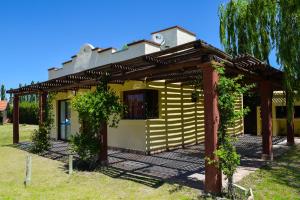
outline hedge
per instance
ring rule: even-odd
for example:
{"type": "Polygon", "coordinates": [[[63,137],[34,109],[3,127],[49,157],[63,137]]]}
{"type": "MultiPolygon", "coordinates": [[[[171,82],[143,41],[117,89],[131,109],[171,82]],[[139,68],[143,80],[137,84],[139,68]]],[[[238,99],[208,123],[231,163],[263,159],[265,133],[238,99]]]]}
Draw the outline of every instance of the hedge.
{"type": "MultiPolygon", "coordinates": [[[[38,103],[34,102],[20,102],[19,107],[19,123],[24,124],[38,124],[38,109],[39,111],[38,103]]],[[[7,115],[11,122],[13,122],[13,108],[11,105],[8,110],[7,115]]]]}

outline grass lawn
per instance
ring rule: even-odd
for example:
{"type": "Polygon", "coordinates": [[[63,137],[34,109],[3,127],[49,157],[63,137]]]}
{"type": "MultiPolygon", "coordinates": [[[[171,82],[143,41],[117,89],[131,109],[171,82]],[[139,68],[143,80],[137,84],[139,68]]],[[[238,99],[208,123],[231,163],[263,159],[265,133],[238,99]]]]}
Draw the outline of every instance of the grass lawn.
{"type": "Polygon", "coordinates": [[[263,168],[253,173],[241,180],[240,184],[246,187],[251,187],[254,191],[255,199],[259,199],[286,200],[300,200],[300,145],[293,147],[293,148],[270,165],[263,168]]]}
{"type": "MultiPolygon", "coordinates": [[[[31,185],[25,188],[23,184],[25,176],[25,158],[28,153],[8,145],[12,144],[12,125],[8,125],[0,126],[0,200],[5,199],[81,199],[167,199],[196,199],[200,191],[176,185],[164,184],[158,188],[154,188],[132,181],[109,177],[99,172],[76,172],[71,176],[66,173],[63,163],[35,155],[32,156],[32,180],[31,185]]],[[[20,141],[29,140],[31,133],[36,126],[26,125],[20,125],[20,141]]]]}
{"type": "MultiPolygon", "coordinates": [[[[99,172],[76,172],[71,176],[66,173],[63,162],[51,160],[37,155],[33,155],[32,160],[32,183],[26,189],[23,184],[25,173],[25,159],[28,153],[12,146],[12,125],[8,125],[0,126],[0,200],[5,199],[174,199],[178,200],[183,199],[197,199],[200,190],[168,184],[164,184],[157,188],[153,188],[136,182],[117,178],[112,178],[99,172]]],[[[255,199],[283,199],[300,200],[300,146],[294,147],[286,154],[269,166],[259,170],[251,174],[238,183],[248,188],[250,187],[254,189],[255,199]]],[[[30,140],[30,136],[32,132],[36,127],[31,125],[20,125],[20,141],[30,140]]]]}

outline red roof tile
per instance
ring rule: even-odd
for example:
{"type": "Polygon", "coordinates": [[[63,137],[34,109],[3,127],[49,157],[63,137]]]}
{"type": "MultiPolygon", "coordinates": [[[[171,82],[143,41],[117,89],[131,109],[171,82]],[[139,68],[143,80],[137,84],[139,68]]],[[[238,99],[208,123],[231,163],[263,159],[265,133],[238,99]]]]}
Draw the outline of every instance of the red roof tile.
{"type": "Polygon", "coordinates": [[[0,111],[3,111],[7,109],[8,103],[7,101],[3,100],[4,101],[0,101],[0,111]]]}

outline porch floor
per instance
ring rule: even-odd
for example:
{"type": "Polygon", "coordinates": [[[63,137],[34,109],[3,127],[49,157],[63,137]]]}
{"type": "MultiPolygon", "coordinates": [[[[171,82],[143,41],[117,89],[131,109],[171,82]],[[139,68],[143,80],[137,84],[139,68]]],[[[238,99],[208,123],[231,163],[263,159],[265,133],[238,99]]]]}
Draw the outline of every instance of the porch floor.
{"type": "MultiPolygon", "coordinates": [[[[195,188],[203,189],[204,171],[204,144],[199,144],[184,148],[155,154],[150,156],[131,153],[114,150],[109,150],[108,155],[109,163],[108,167],[101,169],[101,172],[110,176],[113,177],[132,180],[153,187],[157,187],[164,182],[175,183],[195,188]]],[[[235,181],[239,181],[242,178],[263,165],[267,162],[260,159],[261,155],[261,147],[262,141],[260,136],[246,135],[239,136],[239,140],[236,143],[237,150],[241,155],[241,164],[234,178],[235,181]]],[[[51,149],[43,154],[42,156],[67,163],[69,153],[69,148],[68,143],[61,141],[53,141],[51,149]]],[[[273,140],[274,157],[282,154],[288,147],[285,145],[286,141],[286,137],[275,136],[273,140]]],[[[18,147],[24,150],[28,150],[31,142],[22,142],[18,147]]]]}

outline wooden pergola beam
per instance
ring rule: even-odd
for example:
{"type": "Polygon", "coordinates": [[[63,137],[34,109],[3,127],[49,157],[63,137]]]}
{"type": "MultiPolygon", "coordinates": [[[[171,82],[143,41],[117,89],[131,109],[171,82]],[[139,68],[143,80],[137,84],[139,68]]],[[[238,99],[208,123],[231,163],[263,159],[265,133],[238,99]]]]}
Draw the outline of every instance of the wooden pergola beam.
{"type": "Polygon", "coordinates": [[[123,71],[135,71],[135,68],[132,66],[128,66],[120,64],[112,64],[111,67],[113,69],[115,69],[123,71]]]}
{"type": "Polygon", "coordinates": [[[169,63],[162,60],[161,59],[150,55],[146,55],[144,58],[144,60],[150,63],[155,64],[162,65],[166,65],[169,63]]]}
{"type": "Polygon", "coordinates": [[[159,80],[169,79],[180,78],[189,77],[201,74],[201,71],[200,70],[196,68],[197,69],[193,70],[189,69],[189,71],[185,71],[179,70],[179,72],[168,73],[154,76],[149,77],[148,76],[146,80],[148,81],[159,80]]]}
{"type": "MultiPolygon", "coordinates": [[[[149,77],[160,74],[170,73],[174,71],[182,70],[186,68],[190,68],[199,64],[201,64],[201,60],[199,58],[197,59],[186,62],[182,62],[173,64],[163,65],[155,65],[145,69],[140,69],[136,71],[132,72],[125,73],[123,76],[124,77],[123,80],[135,80],[144,78],[149,77]]],[[[120,79],[120,77],[116,77],[119,79],[120,79]]],[[[111,77],[114,79],[114,76],[111,77]]]]}

